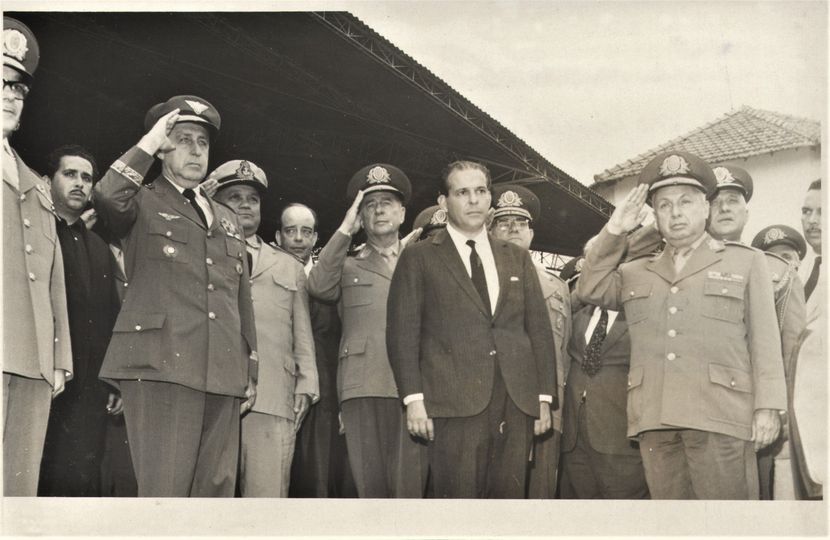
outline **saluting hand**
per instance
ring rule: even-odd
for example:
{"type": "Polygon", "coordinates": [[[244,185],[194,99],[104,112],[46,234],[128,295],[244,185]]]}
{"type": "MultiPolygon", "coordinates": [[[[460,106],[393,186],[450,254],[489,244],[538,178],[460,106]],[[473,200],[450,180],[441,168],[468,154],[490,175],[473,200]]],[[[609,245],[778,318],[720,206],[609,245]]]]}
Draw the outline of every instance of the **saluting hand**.
{"type": "Polygon", "coordinates": [[[777,410],[769,409],[757,409],[754,414],[752,428],[752,436],[751,440],[754,441],[754,448],[756,452],[774,442],[778,435],[781,426],[780,417],[777,410]]]}
{"type": "Polygon", "coordinates": [[[364,196],[363,190],[359,190],[352,205],[347,212],[343,221],[338,230],[348,235],[352,236],[360,230],[362,223],[359,212],[360,205],[364,196]]]}
{"type": "Polygon", "coordinates": [[[403,238],[401,240],[401,249],[405,248],[409,243],[416,239],[421,235],[424,228],[420,227],[415,229],[408,234],[403,238]]]}
{"type": "Polygon", "coordinates": [[[208,198],[213,198],[213,197],[218,189],[219,182],[216,178],[216,171],[212,171],[208,176],[201,184],[201,187],[203,191],[208,198]]]}
{"type": "Polygon", "coordinates": [[[616,207],[609,220],[607,225],[607,229],[609,233],[616,235],[630,232],[643,222],[648,214],[648,210],[644,208],[648,193],[648,184],[640,184],[629,192],[623,201],[616,207]]]}
{"type": "Polygon", "coordinates": [[[178,120],[180,109],[177,108],[161,117],[147,133],[142,137],[137,146],[146,152],[151,155],[155,155],[159,152],[166,153],[173,150],[175,147],[168,137],[169,134],[178,120]]]}
{"type": "Polygon", "coordinates": [[[411,435],[430,441],[434,441],[434,427],[433,420],[427,416],[425,405],[423,400],[418,400],[412,402],[407,405],[407,429],[411,435]]]}

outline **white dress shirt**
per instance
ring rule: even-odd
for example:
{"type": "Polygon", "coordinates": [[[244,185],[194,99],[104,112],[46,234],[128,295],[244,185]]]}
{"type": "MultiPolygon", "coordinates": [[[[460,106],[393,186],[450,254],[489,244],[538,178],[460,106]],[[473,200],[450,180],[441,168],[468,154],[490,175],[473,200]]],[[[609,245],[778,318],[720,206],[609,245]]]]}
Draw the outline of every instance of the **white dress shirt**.
{"type": "MultiPolygon", "coordinates": [[[[602,309],[598,306],[595,308],[585,332],[585,340],[586,344],[590,343],[590,340],[600,318],[602,309]]],[[[618,315],[618,311],[606,310],[608,314],[608,321],[606,329],[606,335],[610,332],[611,328],[615,321],[618,315]]]]}
{"type": "Polygon", "coordinates": [[[246,237],[246,249],[249,254],[251,254],[252,260],[251,268],[249,270],[252,275],[254,268],[256,268],[261,248],[261,244],[260,240],[256,234],[246,237]]]}
{"type": "Polygon", "coordinates": [[[817,255],[813,248],[808,244],[807,253],[804,258],[800,263],[798,271],[799,278],[801,279],[802,286],[805,286],[813,269],[817,255]]]}
{"type": "Polygon", "coordinates": [[[496,307],[500,290],[498,273],[486,228],[482,227],[481,231],[473,238],[469,238],[452,226],[452,224],[447,224],[447,231],[461,258],[467,272],[468,276],[472,277],[472,272],[470,264],[470,255],[473,249],[465,243],[471,239],[475,241],[475,247],[484,269],[491,309],[491,315],[496,307]]]}
{"type": "MultiPolygon", "coordinates": [[[[213,222],[213,213],[209,202],[202,190],[200,185],[193,189],[195,196],[195,201],[203,211],[207,222],[207,227],[210,228],[213,222]]],[[[182,195],[185,188],[165,176],[165,177],[182,195]]]]}

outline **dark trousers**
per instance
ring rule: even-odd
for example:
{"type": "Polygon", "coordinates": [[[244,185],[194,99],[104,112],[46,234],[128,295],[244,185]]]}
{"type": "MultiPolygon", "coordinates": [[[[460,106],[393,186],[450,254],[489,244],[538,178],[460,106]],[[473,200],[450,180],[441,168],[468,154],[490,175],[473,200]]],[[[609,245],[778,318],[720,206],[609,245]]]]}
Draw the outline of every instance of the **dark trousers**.
{"type": "Polygon", "coordinates": [[[38,487],[40,468],[50,410],[52,388],[46,380],[29,378],[4,372],[3,379],[3,480],[5,496],[36,496],[38,487]]]}
{"type": "Polygon", "coordinates": [[[555,430],[551,430],[544,434],[533,438],[532,460],[529,464],[527,490],[527,498],[534,499],[553,499],[556,494],[561,445],[562,433],[555,430]]]}
{"type": "Polygon", "coordinates": [[[131,457],[126,427],[123,414],[108,417],[105,438],[105,444],[103,460],[101,466],[101,496],[120,497],[137,497],[137,484],[131,457]]]}
{"type": "Polygon", "coordinates": [[[411,436],[406,429],[405,411],[397,398],[355,398],[344,401],[341,405],[341,415],[344,426],[349,460],[355,484],[360,498],[423,498],[425,491],[427,472],[427,448],[425,443],[411,436]]]}
{"type": "Polygon", "coordinates": [[[564,499],[644,499],[649,497],[642,459],[638,453],[626,454],[607,454],[598,452],[591,446],[584,409],[579,414],[576,444],[571,451],[562,453],[561,472],[560,497],[564,499]]]}
{"type": "Polygon", "coordinates": [[[239,398],[206,393],[175,384],[162,382],[125,380],[120,382],[129,442],[138,485],[138,497],[233,497],[236,480],[240,434],[239,398]]]}
{"type": "Polygon", "coordinates": [[[753,443],[722,434],[686,429],[682,430],[662,430],[648,431],[640,434],[640,450],[650,493],[653,499],[696,499],[745,500],[758,498],[758,472],[753,443]]]}
{"type": "Polygon", "coordinates": [[[490,403],[482,412],[474,416],[454,418],[434,418],[435,440],[429,444],[429,462],[435,498],[525,498],[527,465],[533,432],[533,417],[528,416],[517,407],[507,393],[500,373],[497,369],[490,403]]]}

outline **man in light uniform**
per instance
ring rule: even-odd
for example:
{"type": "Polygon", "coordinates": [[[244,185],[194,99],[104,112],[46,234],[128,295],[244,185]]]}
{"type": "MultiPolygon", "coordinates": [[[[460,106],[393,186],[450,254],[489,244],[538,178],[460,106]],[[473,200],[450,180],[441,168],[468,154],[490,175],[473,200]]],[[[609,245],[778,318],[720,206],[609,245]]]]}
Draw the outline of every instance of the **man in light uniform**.
{"type": "Polygon", "coordinates": [[[706,198],[717,182],[711,167],[695,155],[674,150],[654,157],[641,172],[638,186],[619,204],[587,255],[576,293],[586,302],[617,310],[624,308],[631,336],[632,350],[628,390],[628,437],[638,437],[651,497],[665,499],[747,499],[757,496],[757,466],[755,452],[773,442],[780,429],[779,411],[786,409],[786,392],[780,338],[776,318],[771,277],[763,253],[740,244],[713,239],[704,231],[710,208],[706,198]],[[661,254],[645,256],[621,263],[626,249],[625,235],[636,228],[646,216],[643,206],[648,199],[655,211],[657,225],[668,246],[661,254]]]}

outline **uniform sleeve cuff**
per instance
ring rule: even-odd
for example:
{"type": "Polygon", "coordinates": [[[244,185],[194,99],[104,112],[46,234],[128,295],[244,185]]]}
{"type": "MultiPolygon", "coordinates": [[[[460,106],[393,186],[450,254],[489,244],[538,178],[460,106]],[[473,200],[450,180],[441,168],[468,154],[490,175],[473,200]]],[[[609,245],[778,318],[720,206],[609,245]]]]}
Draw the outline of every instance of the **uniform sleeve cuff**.
{"type": "Polygon", "coordinates": [[[553,399],[552,395],[543,394],[539,394],[539,401],[541,402],[552,403],[553,399]]]}
{"type": "Polygon", "coordinates": [[[407,406],[411,403],[417,401],[423,401],[424,397],[423,393],[417,393],[415,394],[411,394],[403,398],[403,403],[406,407],[407,406]]]}

